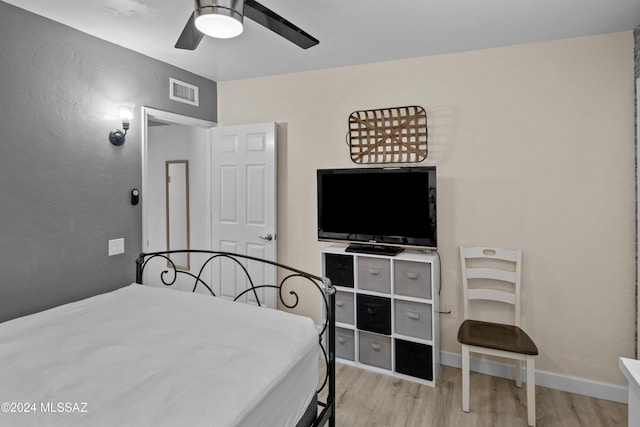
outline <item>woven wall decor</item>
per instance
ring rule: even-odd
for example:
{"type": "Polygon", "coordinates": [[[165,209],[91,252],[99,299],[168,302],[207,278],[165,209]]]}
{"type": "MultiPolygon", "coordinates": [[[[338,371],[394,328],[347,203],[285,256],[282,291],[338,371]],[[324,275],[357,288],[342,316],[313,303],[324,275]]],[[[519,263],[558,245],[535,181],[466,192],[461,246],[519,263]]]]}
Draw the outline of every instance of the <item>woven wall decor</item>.
{"type": "Polygon", "coordinates": [[[409,163],[422,162],[427,156],[427,119],[425,110],[419,106],[406,106],[401,107],[356,111],[349,116],[349,130],[346,138],[350,148],[351,161],[358,164],[409,163]]]}

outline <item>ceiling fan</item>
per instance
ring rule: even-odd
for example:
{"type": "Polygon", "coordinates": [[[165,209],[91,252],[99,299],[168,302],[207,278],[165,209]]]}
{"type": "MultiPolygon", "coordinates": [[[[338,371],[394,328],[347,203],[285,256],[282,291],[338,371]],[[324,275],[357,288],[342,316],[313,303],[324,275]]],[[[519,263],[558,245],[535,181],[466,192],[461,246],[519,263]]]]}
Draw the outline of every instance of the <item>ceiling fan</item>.
{"type": "Polygon", "coordinates": [[[254,0],[195,0],[195,8],[174,47],[179,49],[194,50],[198,45],[205,34],[218,38],[230,38],[239,35],[243,30],[242,21],[245,16],[304,49],[317,45],[319,41],[289,21],[254,0]]]}

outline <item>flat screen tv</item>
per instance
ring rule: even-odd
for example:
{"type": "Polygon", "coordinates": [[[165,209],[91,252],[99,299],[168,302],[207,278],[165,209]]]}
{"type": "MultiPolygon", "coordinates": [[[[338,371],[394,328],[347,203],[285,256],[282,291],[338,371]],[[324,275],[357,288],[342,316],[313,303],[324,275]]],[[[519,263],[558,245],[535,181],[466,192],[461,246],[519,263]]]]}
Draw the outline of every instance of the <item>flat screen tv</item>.
{"type": "Polygon", "coordinates": [[[436,180],[436,167],[328,169],[317,170],[318,240],[331,241],[349,243],[351,250],[365,252],[398,252],[404,248],[437,249],[436,180]]]}

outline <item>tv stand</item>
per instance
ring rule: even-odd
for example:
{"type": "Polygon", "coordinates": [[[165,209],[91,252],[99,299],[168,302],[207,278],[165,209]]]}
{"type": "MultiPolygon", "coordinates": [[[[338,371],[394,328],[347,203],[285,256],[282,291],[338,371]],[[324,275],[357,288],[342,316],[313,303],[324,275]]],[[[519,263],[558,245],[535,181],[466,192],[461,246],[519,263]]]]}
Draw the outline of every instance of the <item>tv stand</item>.
{"type": "Polygon", "coordinates": [[[436,385],[440,361],[439,338],[439,258],[437,253],[422,253],[407,249],[396,256],[372,255],[346,252],[346,247],[341,245],[322,248],[322,274],[330,279],[335,288],[335,359],[342,363],[432,386],[436,385]]]}
{"type": "Polygon", "coordinates": [[[391,256],[395,256],[405,250],[400,247],[373,245],[350,244],[345,250],[345,252],[351,252],[378,255],[391,256]]]}

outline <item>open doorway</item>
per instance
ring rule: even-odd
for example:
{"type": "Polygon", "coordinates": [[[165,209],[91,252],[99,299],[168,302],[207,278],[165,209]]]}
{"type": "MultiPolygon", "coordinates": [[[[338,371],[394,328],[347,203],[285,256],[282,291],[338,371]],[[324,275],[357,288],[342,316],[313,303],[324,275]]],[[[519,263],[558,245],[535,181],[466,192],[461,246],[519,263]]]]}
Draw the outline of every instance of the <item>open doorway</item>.
{"type": "MultiPolygon", "coordinates": [[[[211,249],[211,170],[210,166],[211,150],[211,130],[217,123],[143,107],[142,170],[142,247],[144,252],[163,251],[173,249],[211,249]],[[183,211],[176,211],[171,201],[176,199],[176,178],[171,186],[170,166],[185,165],[188,171],[177,188],[185,194],[177,194],[178,199],[182,200],[187,204],[180,206],[183,211]]],[[[152,277],[160,277],[152,273],[152,277]]]]}

